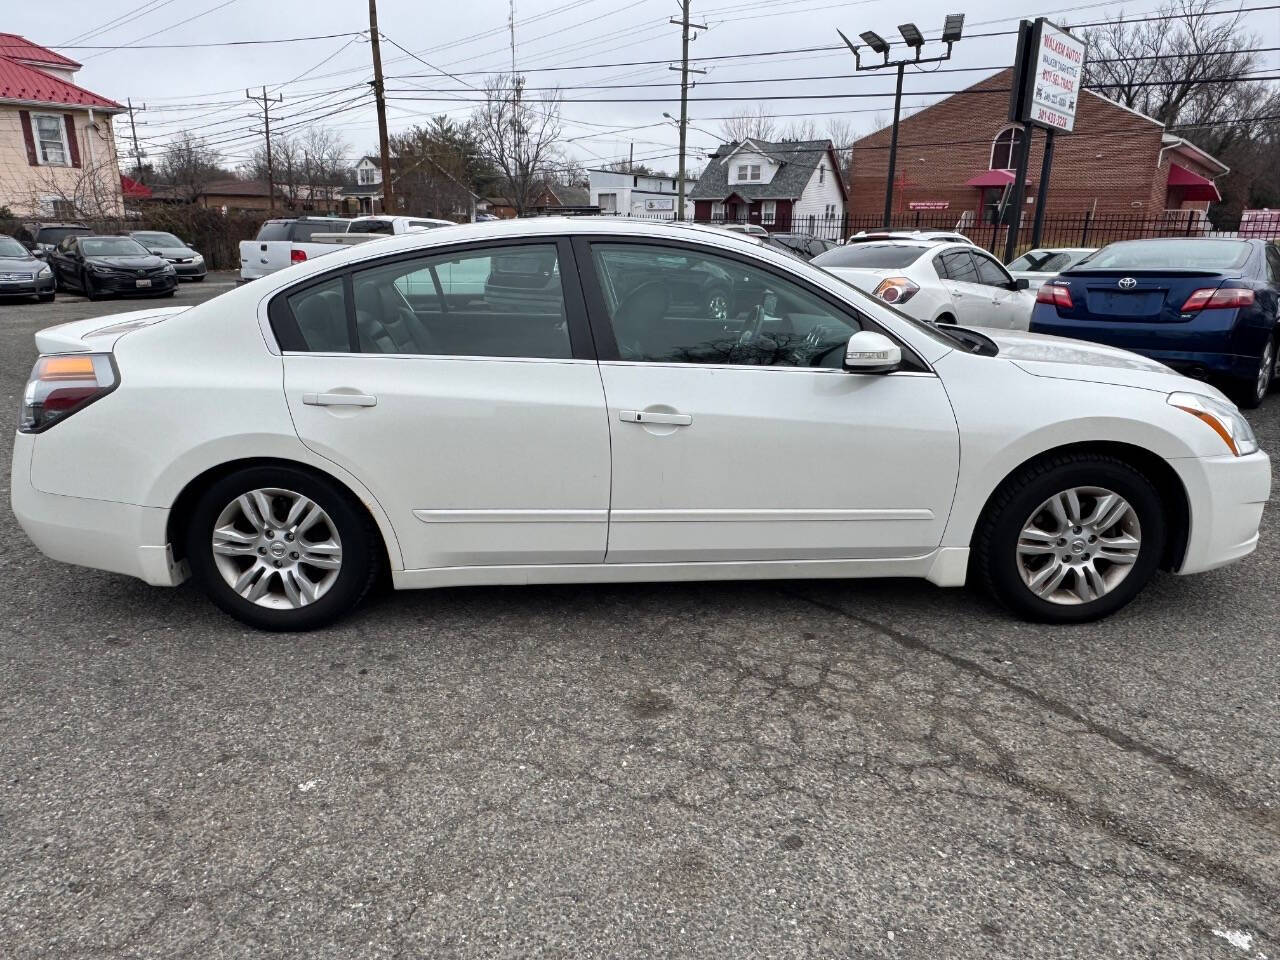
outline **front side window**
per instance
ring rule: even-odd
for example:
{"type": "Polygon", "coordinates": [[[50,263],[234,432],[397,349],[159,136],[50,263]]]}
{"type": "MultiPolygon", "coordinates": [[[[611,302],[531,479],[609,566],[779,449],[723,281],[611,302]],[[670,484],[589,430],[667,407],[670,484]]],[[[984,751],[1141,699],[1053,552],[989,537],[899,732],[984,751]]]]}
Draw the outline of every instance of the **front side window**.
{"type": "Polygon", "coordinates": [[[840,368],[848,338],[862,327],[856,315],[832,307],[800,285],[761,268],[700,251],[639,244],[592,243],[592,256],[621,360],[642,362],[840,368]]]}
{"type": "Polygon", "coordinates": [[[40,163],[48,165],[67,165],[69,161],[69,152],[66,140],[65,122],[62,116],[50,114],[32,114],[32,119],[40,163]]]}
{"type": "Polygon", "coordinates": [[[1007,287],[1011,279],[1005,272],[1002,267],[993,260],[980,254],[972,254],[978,272],[979,282],[985,285],[999,287],[1007,287]]]}
{"type": "Polygon", "coordinates": [[[572,355],[558,255],[553,243],[488,248],[407,260],[353,272],[352,283],[359,350],[368,353],[569,359],[572,355]]]}

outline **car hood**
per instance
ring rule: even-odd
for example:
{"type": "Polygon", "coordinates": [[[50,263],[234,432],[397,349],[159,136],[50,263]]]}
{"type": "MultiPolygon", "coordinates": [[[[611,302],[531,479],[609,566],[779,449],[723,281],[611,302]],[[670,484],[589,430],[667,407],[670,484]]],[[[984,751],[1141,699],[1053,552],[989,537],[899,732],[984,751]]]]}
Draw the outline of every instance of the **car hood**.
{"type": "Polygon", "coordinates": [[[153,255],[137,256],[85,256],[85,262],[89,264],[122,270],[151,269],[162,267],[167,263],[162,258],[153,255]]]}
{"type": "Polygon", "coordinates": [[[43,260],[33,257],[8,257],[0,256],[0,272],[33,270],[37,271],[45,265],[43,260]]]}
{"type": "Polygon", "coordinates": [[[1217,389],[1203,382],[1186,377],[1159,362],[1129,351],[1096,343],[1027,332],[996,330],[984,327],[979,332],[997,344],[999,358],[1009,361],[1034,376],[1127,386],[1167,393],[1182,390],[1227,399],[1217,389]]]}
{"type": "Polygon", "coordinates": [[[110,351],[122,336],[188,310],[191,306],[168,306],[168,307],[139,310],[69,322],[38,331],[35,335],[36,346],[41,354],[92,352],[110,351]]]}

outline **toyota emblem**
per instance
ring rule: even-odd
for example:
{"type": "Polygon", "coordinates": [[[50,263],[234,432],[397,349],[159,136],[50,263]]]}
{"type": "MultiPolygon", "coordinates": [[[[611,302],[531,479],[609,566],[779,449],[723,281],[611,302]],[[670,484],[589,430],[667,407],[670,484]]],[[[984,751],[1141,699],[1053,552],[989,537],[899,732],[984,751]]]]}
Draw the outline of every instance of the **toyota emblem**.
{"type": "Polygon", "coordinates": [[[1128,290],[1137,287],[1137,280],[1132,277],[1125,277],[1118,280],[1118,286],[1122,289],[1128,290]]]}
{"type": "Polygon", "coordinates": [[[145,270],[140,269],[136,272],[138,277],[145,277],[146,273],[145,270]]]}

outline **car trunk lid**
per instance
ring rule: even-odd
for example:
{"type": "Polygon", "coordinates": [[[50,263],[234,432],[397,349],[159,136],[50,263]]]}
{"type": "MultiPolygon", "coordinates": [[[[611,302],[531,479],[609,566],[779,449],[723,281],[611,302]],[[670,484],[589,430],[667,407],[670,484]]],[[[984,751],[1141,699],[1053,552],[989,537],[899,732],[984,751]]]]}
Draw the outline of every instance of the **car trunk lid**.
{"type": "Polygon", "coordinates": [[[1182,314],[1181,307],[1194,291],[1205,288],[1217,288],[1227,278],[1220,271],[1162,269],[1130,270],[1117,269],[1082,271],[1066,274],[1058,279],[1069,283],[1077,311],[1082,305],[1089,318],[1127,322],[1184,322],[1190,318],[1182,314]]]}
{"type": "Polygon", "coordinates": [[[41,355],[88,352],[110,352],[121,337],[187,310],[188,306],[174,307],[170,306],[74,321],[40,330],[35,335],[37,348],[41,355]]]}

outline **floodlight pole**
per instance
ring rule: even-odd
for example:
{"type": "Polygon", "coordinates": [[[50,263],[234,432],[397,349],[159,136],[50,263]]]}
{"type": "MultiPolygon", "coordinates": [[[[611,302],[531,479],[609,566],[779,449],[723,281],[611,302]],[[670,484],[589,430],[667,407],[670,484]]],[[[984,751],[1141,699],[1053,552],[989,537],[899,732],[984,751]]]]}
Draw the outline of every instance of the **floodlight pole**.
{"type": "Polygon", "coordinates": [[[874,51],[883,55],[883,62],[864,66],[860,59],[860,46],[853,43],[841,31],[837,30],[838,35],[855,56],[855,71],[870,71],[893,67],[897,67],[893,122],[889,149],[888,168],[883,219],[883,226],[887,228],[892,225],[894,193],[901,104],[906,65],[942,62],[950,59],[954,42],[958,41],[963,15],[948,16],[943,38],[946,48],[945,54],[929,58],[922,58],[923,39],[913,25],[904,25],[899,28],[906,38],[905,28],[911,27],[913,34],[908,43],[916,53],[913,58],[889,61],[889,43],[872,33],[863,34],[863,38],[874,51]],[[958,21],[952,34],[952,18],[958,21]]]}

